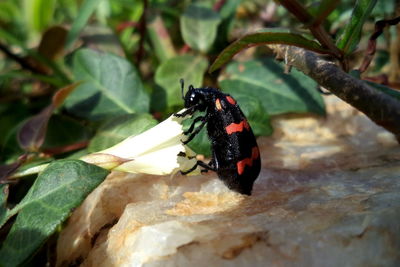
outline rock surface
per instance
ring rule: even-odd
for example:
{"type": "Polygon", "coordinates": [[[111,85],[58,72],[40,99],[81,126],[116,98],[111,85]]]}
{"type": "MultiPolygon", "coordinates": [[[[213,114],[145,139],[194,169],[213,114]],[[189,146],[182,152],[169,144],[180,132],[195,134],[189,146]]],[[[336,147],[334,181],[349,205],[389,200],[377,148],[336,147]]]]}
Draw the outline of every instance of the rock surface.
{"type": "Polygon", "coordinates": [[[86,266],[400,266],[400,149],[393,136],[371,122],[366,117],[332,96],[327,98],[328,114],[326,118],[305,116],[283,116],[274,121],[275,132],[273,137],[258,138],[263,164],[262,171],[254,186],[253,195],[249,197],[230,192],[216,177],[215,173],[199,176],[159,176],[137,175],[113,172],[85,201],[74,213],[59,238],[57,246],[57,260],[59,267],[79,264],[86,266]]]}

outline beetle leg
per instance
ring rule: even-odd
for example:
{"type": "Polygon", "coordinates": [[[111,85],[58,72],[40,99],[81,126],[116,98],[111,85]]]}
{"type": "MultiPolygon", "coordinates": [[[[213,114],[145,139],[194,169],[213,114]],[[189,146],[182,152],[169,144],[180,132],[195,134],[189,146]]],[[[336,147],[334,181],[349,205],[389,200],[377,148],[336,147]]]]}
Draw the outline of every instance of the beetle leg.
{"type": "Polygon", "coordinates": [[[188,115],[191,115],[197,110],[198,106],[199,105],[196,105],[192,106],[186,109],[184,112],[180,113],[174,113],[174,116],[179,117],[184,117],[188,115]]]}
{"type": "Polygon", "coordinates": [[[204,168],[205,171],[211,170],[212,171],[217,171],[217,169],[213,166],[212,165],[214,164],[209,164],[212,162],[208,163],[208,164],[202,161],[197,161],[197,165],[198,165],[204,168]]]}
{"type": "Polygon", "coordinates": [[[179,172],[183,175],[185,175],[193,171],[199,166],[204,168],[205,169],[201,170],[201,173],[206,172],[209,170],[214,171],[216,171],[216,168],[210,165],[211,162],[208,164],[202,161],[197,161],[195,165],[193,167],[186,171],[181,171],[179,172]]]}
{"type": "Polygon", "coordinates": [[[183,144],[186,144],[190,142],[201,130],[207,122],[206,116],[202,118],[202,123],[193,131],[185,141],[182,141],[183,144]]]}
{"type": "Polygon", "coordinates": [[[188,170],[184,171],[181,170],[180,173],[183,175],[185,175],[193,171],[197,168],[198,164],[196,163],[193,167],[188,170]]]}
{"type": "Polygon", "coordinates": [[[205,168],[201,170],[201,173],[205,173],[209,171],[207,170],[211,170],[210,169],[214,171],[218,170],[217,169],[216,165],[215,167],[215,163],[214,159],[211,159],[209,163],[206,165],[209,165],[205,168]]]}
{"type": "Polygon", "coordinates": [[[195,124],[199,121],[204,121],[202,120],[206,118],[204,116],[200,116],[196,118],[195,118],[189,129],[183,133],[186,135],[190,134],[193,130],[195,126],[195,124]]]}

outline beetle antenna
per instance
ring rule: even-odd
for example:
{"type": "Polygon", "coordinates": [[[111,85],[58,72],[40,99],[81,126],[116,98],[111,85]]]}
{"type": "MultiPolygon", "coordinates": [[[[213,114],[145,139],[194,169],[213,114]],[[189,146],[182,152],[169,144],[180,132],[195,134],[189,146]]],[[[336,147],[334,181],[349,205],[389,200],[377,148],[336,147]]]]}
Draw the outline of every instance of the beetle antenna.
{"type": "Polygon", "coordinates": [[[184,91],[184,79],[182,78],[180,79],[181,89],[181,94],[183,101],[184,99],[184,93],[183,95],[184,91]]]}

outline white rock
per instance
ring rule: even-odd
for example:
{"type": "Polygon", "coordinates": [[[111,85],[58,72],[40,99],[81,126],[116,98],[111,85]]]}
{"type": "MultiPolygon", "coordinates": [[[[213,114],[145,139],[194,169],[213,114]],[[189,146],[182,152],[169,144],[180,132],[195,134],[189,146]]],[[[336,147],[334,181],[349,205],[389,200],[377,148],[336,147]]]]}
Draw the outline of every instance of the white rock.
{"type": "Polygon", "coordinates": [[[326,118],[289,116],[283,116],[274,122],[277,130],[272,138],[259,138],[263,166],[261,173],[254,186],[253,195],[249,197],[230,192],[214,173],[198,176],[151,176],[113,173],[84,202],[73,214],[58,241],[58,265],[80,264],[86,266],[301,266],[400,266],[400,151],[399,147],[387,146],[375,138],[384,130],[341,102],[328,97],[328,110],[332,112],[326,118]]]}

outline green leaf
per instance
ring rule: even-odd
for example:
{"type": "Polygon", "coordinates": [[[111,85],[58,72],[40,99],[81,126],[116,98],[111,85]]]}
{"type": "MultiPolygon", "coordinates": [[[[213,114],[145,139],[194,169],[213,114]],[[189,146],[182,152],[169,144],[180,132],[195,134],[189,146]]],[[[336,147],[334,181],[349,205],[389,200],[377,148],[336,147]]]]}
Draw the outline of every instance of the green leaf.
{"type": "Polygon", "coordinates": [[[65,106],[68,111],[78,116],[92,120],[99,120],[118,115],[144,112],[148,112],[149,108],[149,97],[145,91],[139,76],[135,68],[126,60],[120,57],[106,53],[101,53],[88,49],[81,49],[74,55],[73,62],[73,70],[76,80],[85,81],[66,99],[65,106]]]}
{"type": "Polygon", "coordinates": [[[0,108],[4,109],[0,112],[0,144],[2,148],[5,144],[6,137],[7,137],[9,132],[13,130],[19,122],[23,121],[25,118],[29,116],[29,110],[27,106],[20,102],[15,101],[11,103],[3,103],[0,108]]]}
{"type": "Polygon", "coordinates": [[[291,45],[304,48],[310,50],[317,52],[317,53],[328,54],[330,53],[330,51],[321,47],[317,42],[309,40],[298,34],[294,33],[288,32],[288,30],[278,29],[264,29],[255,33],[249,34],[242,37],[237,40],[224,49],[218,56],[217,58],[211,66],[209,70],[210,73],[214,71],[230,61],[233,56],[241,51],[250,47],[255,46],[270,44],[282,44],[291,45]]]}
{"type": "Polygon", "coordinates": [[[396,2],[399,2],[396,0],[386,0],[384,1],[377,1],[377,2],[371,14],[374,18],[379,18],[381,19],[385,18],[389,18],[393,16],[393,11],[396,10],[396,2]]]}
{"type": "Polygon", "coordinates": [[[71,29],[68,33],[65,46],[66,49],[70,49],[75,41],[79,36],[80,33],[95,10],[99,3],[101,3],[101,0],[85,0],[82,4],[79,10],[78,16],[77,16],[72,25],[71,29]]]}
{"type": "Polygon", "coordinates": [[[20,130],[19,130],[17,138],[20,145],[24,150],[33,151],[37,151],[42,145],[45,139],[47,132],[48,123],[55,109],[59,107],[64,101],[67,96],[75,89],[78,84],[74,83],[58,90],[54,95],[51,104],[44,109],[38,114],[30,118],[25,122],[23,124],[20,130]]]}
{"type": "Polygon", "coordinates": [[[202,52],[207,52],[210,48],[215,40],[218,26],[221,21],[219,14],[214,11],[210,8],[205,7],[198,4],[190,4],[185,10],[180,20],[180,25],[183,39],[192,49],[201,51],[202,52]]]}
{"type": "Polygon", "coordinates": [[[31,151],[32,152],[36,151],[40,148],[44,141],[46,134],[48,122],[53,112],[54,108],[50,105],[44,109],[38,114],[30,118],[25,122],[23,124],[19,131],[17,136],[20,147],[27,151],[31,151]]]}
{"type": "Polygon", "coordinates": [[[378,0],[357,0],[351,16],[350,22],[346,24],[345,28],[343,33],[338,40],[337,44],[338,48],[342,50],[347,55],[351,54],[356,48],[361,38],[361,34],[363,26],[373,9],[377,1],[378,0]]]}
{"type": "Polygon", "coordinates": [[[35,31],[40,32],[44,30],[49,27],[52,21],[55,8],[56,0],[24,0],[24,7],[23,5],[27,25],[31,27],[35,31]]]}
{"type": "Polygon", "coordinates": [[[200,56],[182,55],[170,59],[164,62],[157,68],[155,76],[155,80],[158,86],[165,92],[167,104],[167,107],[182,106],[183,103],[181,95],[181,90],[179,81],[182,77],[187,85],[192,84],[196,87],[202,86],[203,80],[203,76],[207,68],[208,63],[206,59],[200,56]]]}
{"type": "Polygon", "coordinates": [[[238,7],[241,3],[241,0],[230,0],[232,1],[228,1],[224,2],[219,12],[220,15],[223,20],[230,19],[235,16],[236,11],[238,7]]]}
{"type": "Polygon", "coordinates": [[[22,123],[17,123],[19,124],[14,125],[14,127],[9,129],[8,131],[4,133],[4,141],[2,145],[1,154],[2,160],[3,160],[8,163],[15,161],[25,152],[20,147],[17,140],[17,136],[18,132],[22,125],[22,123]]]}
{"type": "Polygon", "coordinates": [[[81,204],[88,194],[102,182],[108,173],[108,171],[93,165],[88,164],[84,162],[75,160],[60,160],[50,164],[39,176],[25,197],[11,212],[14,214],[19,212],[15,222],[2,246],[0,253],[0,262],[9,266],[15,266],[21,264],[37,250],[65,219],[67,219],[72,210],[81,204]]]}
{"type": "Polygon", "coordinates": [[[234,62],[229,65],[226,70],[227,78],[221,81],[220,86],[226,92],[236,97],[236,95],[247,95],[260,100],[263,107],[264,113],[274,115],[291,112],[311,112],[322,115],[326,113],[323,100],[319,92],[315,89],[317,85],[313,80],[302,73],[294,69],[291,70],[290,74],[284,74],[283,66],[268,58],[268,59],[250,61],[243,63],[234,62]]]}
{"type": "Polygon", "coordinates": [[[42,148],[45,149],[61,147],[81,142],[87,141],[90,136],[90,132],[82,124],[75,120],[71,118],[65,116],[59,115],[54,115],[50,118],[45,139],[42,148]]]}
{"type": "Polygon", "coordinates": [[[237,9],[241,2],[241,0],[229,0],[231,1],[219,2],[223,4],[219,12],[221,18],[221,22],[218,26],[216,39],[213,45],[212,54],[214,51],[219,53],[221,51],[229,44],[231,40],[229,40],[232,29],[234,25],[236,16],[235,16],[237,9]]]}
{"type": "Polygon", "coordinates": [[[340,2],[336,0],[321,0],[316,7],[317,8],[309,8],[309,10],[311,14],[314,18],[314,23],[321,24],[334,10],[338,5],[340,2]]]}
{"type": "Polygon", "coordinates": [[[147,24],[147,30],[149,38],[153,47],[153,51],[157,57],[160,62],[164,62],[166,60],[175,56],[176,54],[172,41],[164,22],[161,16],[157,13],[147,24]]]}
{"type": "Polygon", "coordinates": [[[8,188],[8,184],[0,184],[0,222],[2,225],[4,221],[5,221],[8,210],[6,206],[9,190],[8,188]]]}
{"type": "Polygon", "coordinates": [[[3,1],[1,2],[0,3],[0,19],[4,24],[4,22],[7,23],[11,22],[14,20],[19,19],[23,16],[21,16],[20,8],[16,2],[3,1]]]}
{"type": "Polygon", "coordinates": [[[143,114],[129,114],[120,116],[109,120],[104,123],[98,130],[96,134],[92,139],[89,145],[88,150],[90,152],[95,152],[103,150],[112,146],[120,142],[128,137],[133,135],[137,135],[157,125],[157,121],[149,114],[145,113],[143,114]]]}

